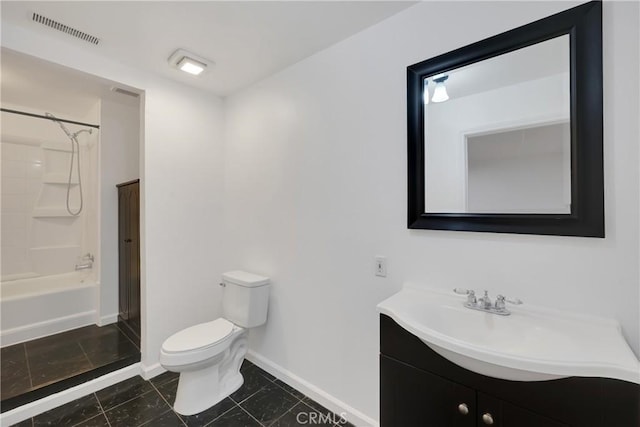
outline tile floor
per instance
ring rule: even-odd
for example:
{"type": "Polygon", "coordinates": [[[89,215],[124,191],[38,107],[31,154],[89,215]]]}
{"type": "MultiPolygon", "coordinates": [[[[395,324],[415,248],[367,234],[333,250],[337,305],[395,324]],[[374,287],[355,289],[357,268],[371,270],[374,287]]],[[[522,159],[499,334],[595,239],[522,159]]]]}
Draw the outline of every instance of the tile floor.
{"type": "Polygon", "coordinates": [[[135,377],[99,391],[15,425],[19,427],[58,426],[93,427],[136,427],[140,426],[159,427],[177,426],[182,427],[260,427],[264,426],[283,427],[296,426],[349,427],[353,426],[306,396],[246,360],[241,370],[245,379],[243,386],[229,397],[208,410],[192,416],[177,415],[172,409],[178,380],[177,374],[167,372],[146,382],[140,377],[135,377]]]}
{"type": "Polygon", "coordinates": [[[139,357],[139,347],[119,329],[117,323],[101,327],[93,325],[2,348],[0,352],[0,399],[4,405],[9,400],[67,379],[128,358],[139,357]]]}

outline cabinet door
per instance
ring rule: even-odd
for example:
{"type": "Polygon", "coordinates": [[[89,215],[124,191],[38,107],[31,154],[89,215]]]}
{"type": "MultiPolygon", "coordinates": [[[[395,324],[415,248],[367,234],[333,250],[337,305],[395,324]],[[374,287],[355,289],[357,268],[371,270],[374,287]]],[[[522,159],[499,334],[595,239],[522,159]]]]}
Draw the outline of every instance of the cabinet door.
{"type": "Polygon", "coordinates": [[[475,391],[471,389],[381,355],[380,357],[381,391],[380,427],[471,427],[476,425],[475,415],[476,411],[475,391]]]}
{"type": "Polygon", "coordinates": [[[477,395],[477,426],[508,427],[570,427],[565,424],[553,420],[525,409],[488,395],[478,392],[477,395]]]}

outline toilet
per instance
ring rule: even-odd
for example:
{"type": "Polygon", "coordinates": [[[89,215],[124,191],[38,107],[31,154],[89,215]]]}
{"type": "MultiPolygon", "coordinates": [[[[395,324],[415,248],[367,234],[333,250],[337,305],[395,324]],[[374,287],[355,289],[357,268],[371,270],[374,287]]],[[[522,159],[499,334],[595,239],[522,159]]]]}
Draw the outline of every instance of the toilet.
{"type": "Polygon", "coordinates": [[[247,351],[247,329],[259,326],[266,323],[269,292],[269,278],[242,271],[232,271],[222,274],[223,295],[222,299],[223,317],[189,327],[174,334],[165,340],[161,348],[160,363],[167,371],[180,373],[174,406],[176,412],[183,415],[192,415],[204,411],[222,400],[238,389],[244,383],[240,368],[247,351]]]}

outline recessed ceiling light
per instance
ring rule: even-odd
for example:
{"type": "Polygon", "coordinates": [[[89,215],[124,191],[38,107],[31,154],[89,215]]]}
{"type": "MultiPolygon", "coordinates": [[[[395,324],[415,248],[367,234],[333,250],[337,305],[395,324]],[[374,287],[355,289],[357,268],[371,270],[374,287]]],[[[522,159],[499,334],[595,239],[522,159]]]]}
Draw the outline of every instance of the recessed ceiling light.
{"type": "Polygon", "coordinates": [[[193,75],[199,75],[206,69],[207,65],[188,57],[183,57],[178,63],[179,69],[193,75]]]}
{"type": "Polygon", "coordinates": [[[169,57],[168,61],[171,66],[175,68],[193,75],[197,76],[201,74],[214,64],[213,62],[183,49],[178,49],[169,57]]]}

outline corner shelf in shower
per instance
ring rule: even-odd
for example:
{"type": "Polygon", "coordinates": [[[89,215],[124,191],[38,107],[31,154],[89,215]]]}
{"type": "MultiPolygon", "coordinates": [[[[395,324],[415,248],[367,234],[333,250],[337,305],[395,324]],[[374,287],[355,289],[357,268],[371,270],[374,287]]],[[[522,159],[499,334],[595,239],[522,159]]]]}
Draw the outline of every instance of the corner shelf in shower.
{"type": "Polygon", "coordinates": [[[70,153],[72,151],[70,142],[54,142],[48,141],[42,143],[41,148],[45,150],[58,151],[68,152],[70,153]]]}
{"type": "MultiPolygon", "coordinates": [[[[43,183],[48,184],[61,184],[68,185],[68,173],[47,173],[43,175],[43,183]]],[[[78,185],[78,180],[77,176],[73,176],[71,182],[72,185],[78,185]]]]}
{"type": "Polygon", "coordinates": [[[39,207],[33,209],[32,216],[34,218],[44,218],[59,217],[78,218],[78,216],[73,216],[67,212],[66,208],[60,207],[39,207]]]}

